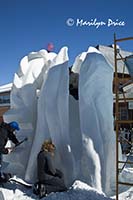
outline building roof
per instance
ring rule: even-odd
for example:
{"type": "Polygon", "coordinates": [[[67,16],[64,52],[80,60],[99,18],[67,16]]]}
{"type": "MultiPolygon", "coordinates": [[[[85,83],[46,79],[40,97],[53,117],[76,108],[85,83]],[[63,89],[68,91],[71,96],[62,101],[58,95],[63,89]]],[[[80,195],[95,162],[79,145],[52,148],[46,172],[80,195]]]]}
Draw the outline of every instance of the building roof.
{"type": "Polygon", "coordinates": [[[8,84],[7,84],[0,86],[0,93],[11,91],[12,85],[14,84],[10,83],[8,84]]]}

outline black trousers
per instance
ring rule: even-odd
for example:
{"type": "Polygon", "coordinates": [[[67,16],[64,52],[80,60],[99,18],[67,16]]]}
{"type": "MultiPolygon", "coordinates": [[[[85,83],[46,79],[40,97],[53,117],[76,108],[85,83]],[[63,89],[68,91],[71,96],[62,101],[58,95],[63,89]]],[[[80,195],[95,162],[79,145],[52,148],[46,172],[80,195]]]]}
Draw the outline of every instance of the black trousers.
{"type": "Polygon", "coordinates": [[[40,183],[45,185],[46,193],[48,194],[52,192],[59,192],[67,190],[66,185],[65,187],[64,180],[62,178],[56,177],[52,177],[52,178],[48,180],[44,180],[40,182],[40,183]]]}

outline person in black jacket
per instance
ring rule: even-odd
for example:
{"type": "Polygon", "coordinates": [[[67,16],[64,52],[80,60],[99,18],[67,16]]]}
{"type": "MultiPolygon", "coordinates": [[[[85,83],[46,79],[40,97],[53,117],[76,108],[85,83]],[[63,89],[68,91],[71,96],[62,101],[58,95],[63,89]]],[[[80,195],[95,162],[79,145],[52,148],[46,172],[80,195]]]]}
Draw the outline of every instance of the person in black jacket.
{"type": "Polygon", "coordinates": [[[7,154],[11,153],[12,149],[13,148],[7,148],[5,147],[8,140],[11,140],[16,146],[19,142],[14,133],[15,130],[19,130],[19,126],[17,122],[14,121],[9,123],[2,122],[0,125],[0,181],[2,181],[2,178],[3,180],[4,182],[4,179],[2,177],[1,171],[2,159],[2,154],[7,154]]]}
{"type": "Polygon", "coordinates": [[[37,167],[38,183],[35,185],[39,188],[38,189],[39,198],[41,198],[52,192],[58,192],[67,190],[67,189],[64,183],[63,173],[58,169],[55,168],[53,161],[54,156],[55,146],[52,142],[51,140],[46,140],[43,144],[41,150],[38,155],[37,160],[37,167]]]}

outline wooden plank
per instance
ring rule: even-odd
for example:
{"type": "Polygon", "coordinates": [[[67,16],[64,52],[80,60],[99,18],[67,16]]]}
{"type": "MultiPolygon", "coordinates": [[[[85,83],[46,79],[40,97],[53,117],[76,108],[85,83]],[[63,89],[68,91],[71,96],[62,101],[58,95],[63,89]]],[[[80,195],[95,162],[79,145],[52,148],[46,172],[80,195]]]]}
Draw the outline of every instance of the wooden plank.
{"type": "Polygon", "coordinates": [[[119,154],[118,149],[118,144],[117,139],[118,141],[119,126],[118,126],[119,124],[117,122],[119,118],[118,103],[118,84],[119,82],[117,70],[117,59],[116,61],[117,55],[117,51],[116,40],[116,36],[114,33],[114,54],[115,74],[114,78],[115,84],[115,93],[116,97],[115,110],[115,115],[116,121],[115,119],[116,129],[116,200],[118,200],[118,195],[119,191],[117,190],[119,190],[118,185],[118,180],[119,176],[118,169],[119,168],[118,163],[118,158],[119,154]]]}
{"type": "Polygon", "coordinates": [[[131,161],[124,161],[126,162],[122,161],[118,161],[118,163],[124,163],[122,164],[126,163],[129,164],[133,164],[133,162],[131,161]]]}
{"type": "Polygon", "coordinates": [[[125,58],[115,58],[119,61],[120,60],[125,61],[125,58]]]}
{"type": "Polygon", "coordinates": [[[133,123],[133,120],[117,120],[116,119],[117,123],[122,124],[129,124],[133,123]]]}
{"type": "MultiPolygon", "coordinates": [[[[120,98],[117,100],[121,101],[122,100],[133,101],[133,98],[128,98],[124,97],[126,98],[120,98]]],[[[115,101],[115,98],[114,99],[115,101]]]]}
{"type": "Polygon", "coordinates": [[[115,42],[119,42],[129,40],[133,40],[133,37],[129,37],[125,38],[115,39],[115,42]]]}
{"type": "Polygon", "coordinates": [[[133,186],[133,183],[122,182],[118,182],[118,184],[126,185],[129,186],[133,186]]]}

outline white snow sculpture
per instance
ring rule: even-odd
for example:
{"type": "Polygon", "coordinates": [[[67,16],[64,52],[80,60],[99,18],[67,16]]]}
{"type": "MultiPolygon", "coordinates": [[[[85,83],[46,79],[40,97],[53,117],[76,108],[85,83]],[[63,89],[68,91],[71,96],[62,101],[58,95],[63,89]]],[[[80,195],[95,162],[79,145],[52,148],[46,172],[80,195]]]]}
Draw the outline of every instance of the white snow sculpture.
{"type": "Polygon", "coordinates": [[[115,171],[111,170],[115,168],[115,135],[113,129],[113,99],[112,90],[113,70],[99,51],[92,47],[88,49],[88,51],[83,53],[76,58],[72,71],[79,73],[79,101],[77,101],[71,96],[69,96],[69,77],[68,62],[67,47],[63,47],[58,54],[53,53],[49,53],[45,50],[32,53],[22,59],[20,66],[19,72],[15,74],[13,89],[11,95],[11,109],[4,115],[5,121],[10,121],[15,120],[19,122],[21,126],[21,132],[17,135],[21,138],[25,136],[29,138],[28,142],[23,145],[24,148],[20,149],[8,156],[3,157],[5,160],[10,162],[8,169],[12,172],[17,171],[19,175],[29,181],[36,181],[36,161],[37,155],[40,150],[42,144],[45,139],[51,138],[56,145],[57,151],[55,165],[63,171],[65,175],[65,179],[67,186],[71,185],[74,180],[78,179],[87,183],[100,191],[102,190],[106,193],[110,192],[113,183],[115,171]]]}
{"type": "Polygon", "coordinates": [[[4,115],[4,119],[6,122],[15,121],[19,122],[21,129],[18,134],[17,137],[20,141],[21,140],[26,136],[27,137],[28,135],[28,141],[21,146],[24,147],[20,150],[22,151],[17,150],[17,149],[9,155],[5,155],[4,158],[5,161],[9,161],[10,164],[8,165],[7,170],[13,173],[17,173],[19,176],[24,177],[27,164],[29,157],[31,147],[34,136],[36,124],[37,108],[37,90],[39,90],[42,84],[42,72],[46,70],[47,68],[47,64],[49,67],[50,60],[54,59],[56,55],[55,53],[49,53],[48,54],[46,50],[42,50],[38,52],[33,52],[23,58],[20,63],[20,67],[17,73],[15,73],[13,84],[13,87],[11,93],[11,109],[4,115]]]}
{"type": "Polygon", "coordinates": [[[69,94],[68,86],[69,88],[68,63],[67,48],[64,47],[59,53],[55,60],[55,66],[52,67],[47,74],[47,77],[42,85],[38,102],[38,108],[37,125],[36,132],[33,143],[26,173],[26,180],[34,180],[36,172],[36,161],[37,155],[41,148],[42,143],[46,139],[51,138],[55,144],[59,155],[61,160],[59,168],[60,168],[65,172],[66,182],[70,182],[73,172],[73,156],[70,148],[69,125],[69,104],[68,100],[69,94]]]}
{"type": "Polygon", "coordinates": [[[92,49],[90,53],[89,50],[81,67],[80,73],[79,84],[79,101],[80,117],[81,129],[83,141],[83,149],[82,168],[87,171],[84,176],[84,180],[99,190],[103,189],[103,191],[108,193],[110,190],[110,185],[114,178],[115,172],[114,168],[115,164],[115,135],[113,129],[113,96],[112,91],[113,71],[112,67],[108,64],[103,55],[96,51],[92,49]],[[85,169],[85,163],[89,166],[85,169]]]}

